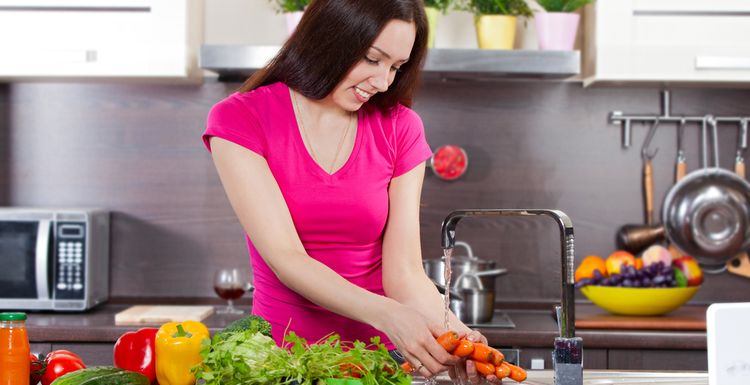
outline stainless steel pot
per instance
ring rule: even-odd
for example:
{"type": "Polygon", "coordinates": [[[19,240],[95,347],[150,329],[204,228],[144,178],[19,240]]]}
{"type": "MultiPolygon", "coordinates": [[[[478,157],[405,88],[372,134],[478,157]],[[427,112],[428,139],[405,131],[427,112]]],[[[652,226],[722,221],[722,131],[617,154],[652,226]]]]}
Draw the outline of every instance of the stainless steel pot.
{"type": "MultiPolygon", "coordinates": [[[[469,244],[458,240],[455,244],[457,249],[459,245],[466,250],[467,255],[453,255],[451,258],[452,282],[451,287],[458,289],[465,289],[486,288],[494,290],[496,277],[508,271],[505,269],[495,269],[496,264],[495,261],[481,259],[475,256],[469,244]],[[482,273],[477,275],[469,273],[482,273]]],[[[445,280],[444,276],[445,266],[445,257],[433,259],[423,259],[423,266],[428,277],[435,283],[440,286],[445,286],[445,280]]]]}
{"type": "Polygon", "coordinates": [[[462,289],[459,293],[461,297],[460,299],[451,298],[450,309],[462,322],[472,324],[488,323],[493,319],[495,300],[495,291],[486,289],[462,289]]]}
{"type": "Polygon", "coordinates": [[[750,246],[750,183],[731,172],[718,168],[718,156],[716,122],[709,117],[704,121],[703,136],[704,168],[691,173],[671,188],[665,199],[662,212],[662,220],[665,225],[667,237],[684,252],[695,257],[701,263],[707,265],[716,265],[721,264],[750,246]],[[706,124],[711,125],[714,145],[714,167],[708,167],[706,159],[706,124]]]}
{"type": "MultiPolygon", "coordinates": [[[[467,256],[456,255],[451,257],[451,266],[452,274],[450,291],[451,295],[450,308],[462,322],[471,324],[486,323],[491,321],[494,313],[495,289],[495,281],[498,276],[506,273],[507,269],[495,268],[495,261],[489,261],[480,259],[475,256],[470,246],[465,242],[457,241],[455,246],[460,246],[467,250],[467,256]]],[[[444,275],[445,263],[445,257],[438,259],[425,259],[423,263],[426,273],[439,289],[445,293],[445,279],[444,275]]]]}

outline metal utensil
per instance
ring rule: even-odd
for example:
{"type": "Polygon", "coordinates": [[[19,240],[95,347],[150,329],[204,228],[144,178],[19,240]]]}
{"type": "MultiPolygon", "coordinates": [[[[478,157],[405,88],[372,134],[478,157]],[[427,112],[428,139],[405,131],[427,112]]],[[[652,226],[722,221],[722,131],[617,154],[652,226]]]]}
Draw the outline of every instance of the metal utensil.
{"type": "Polygon", "coordinates": [[[665,225],[667,238],[682,250],[693,256],[704,265],[713,265],[721,263],[750,246],[750,184],[733,173],[718,167],[718,150],[716,122],[712,116],[706,116],[702,124],[703,152],[703,169],[692,172],[670,189],[666,197],[662,212],[662,220],[665,225]],[[713,155],[713,167],[708,167],[707,154],[707,128],[711,125],[714,148],[713,155]]]}
{"type": "MultiPolygon", "coordinates": [[[[746,177],[744,155],[747,145],[748,119],[744,118],[740,122],[737,149],[735,160],[735,173],[744,180],[746,177]]],[[[731,273],[749,278],[750,278],[750,258],[747,253],[744,251],[726,263],[727,270],[731,273]]]]}
{"type": "Polygon", "coordinates": [[[647,136],[641,149],[641,156],[644,164],[643,169],[643,183],[645,206],[645,223],[649,225],[653,224],[653,172],[653,168],[652,161],[658,151],[658,147],[650,152],[649,147],[659,124],[659,118],[657,117],[648,132],[647,136]]]}

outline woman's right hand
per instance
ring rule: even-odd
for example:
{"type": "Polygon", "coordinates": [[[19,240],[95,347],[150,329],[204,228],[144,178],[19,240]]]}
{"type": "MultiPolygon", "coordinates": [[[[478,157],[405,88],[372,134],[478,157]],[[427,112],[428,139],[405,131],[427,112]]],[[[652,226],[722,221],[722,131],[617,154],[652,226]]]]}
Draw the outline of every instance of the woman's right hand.
{"type": "Polygon", "coordinates": [[[426,377],[430,377],[446,370],[459,362],[459,358],[450,354],[436,341],[436,337],[446,331],[439,326],[429,324],[428,320],[415,310],[397,302],[393,308],[386,312],[384,325],[380,328],[389,338],[398,350],[419,374],[426,377]]]}

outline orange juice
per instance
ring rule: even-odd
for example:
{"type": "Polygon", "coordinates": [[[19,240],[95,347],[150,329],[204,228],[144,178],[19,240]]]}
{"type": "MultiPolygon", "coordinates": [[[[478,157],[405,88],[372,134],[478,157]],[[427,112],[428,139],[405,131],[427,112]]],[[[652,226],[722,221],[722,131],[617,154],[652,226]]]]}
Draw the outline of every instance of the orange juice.
{"type": "Polygon", "coordinates": [[[27,332],[25,325],[26,313],[0,313],[0,385],[29,385],[30,360],[29,357],[30,350],[27,332]]]}

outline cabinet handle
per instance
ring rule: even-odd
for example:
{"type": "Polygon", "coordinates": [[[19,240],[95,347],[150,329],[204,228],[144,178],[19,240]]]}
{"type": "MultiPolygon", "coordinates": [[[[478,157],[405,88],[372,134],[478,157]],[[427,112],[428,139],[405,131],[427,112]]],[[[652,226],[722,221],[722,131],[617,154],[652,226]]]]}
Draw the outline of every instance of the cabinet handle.
{"type": "Polygon", "coordinates": [[[715,56],[697,56],[695,60],[695,69],[700,70],[716,69],[721,70],[750,70],[750,57],[737,57],[715,56]]]}
{"type": "Polygon", "coordinates": [[[729,10],[660,10],[655,9],[651,10],[633,10],[633,16],[656,16],[679,17],[721,17],[719,16],[728,17],[750,16],[750,11],[744,10],[740,11],[740,10],[735,11],[729,10]]]}

